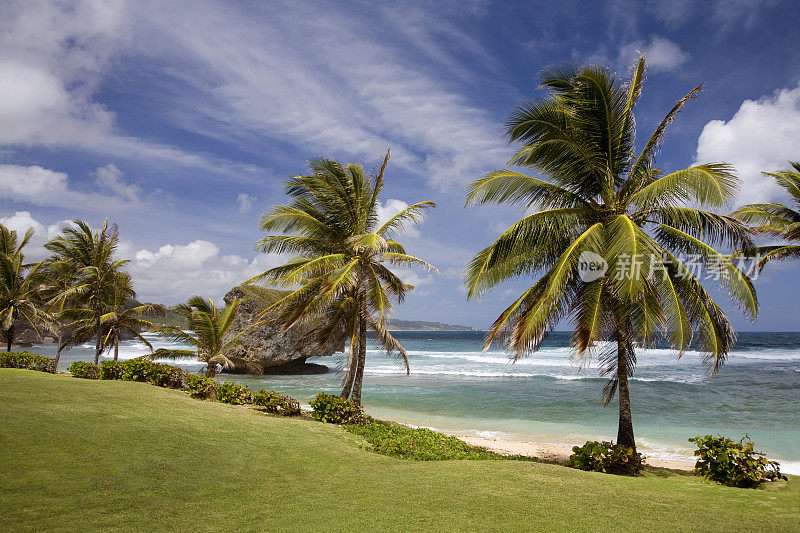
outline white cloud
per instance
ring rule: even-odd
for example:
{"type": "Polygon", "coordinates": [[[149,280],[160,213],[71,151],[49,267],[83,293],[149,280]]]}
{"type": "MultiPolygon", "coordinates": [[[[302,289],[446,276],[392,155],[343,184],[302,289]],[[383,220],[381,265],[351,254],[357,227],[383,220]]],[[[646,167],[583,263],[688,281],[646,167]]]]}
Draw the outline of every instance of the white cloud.
{"type": "Polygon", "coordinates": [[[764,178],[760,173],[787,167],[788,161],[800,159],[800,85],[793,89],[785,88],[758,100],[745,100],[730,121],[714,120],[706,124],[698,140],[695,162],[728,162],[734,165],[743,181],[739,203],[770,201],[782,198],[781,189],[770,180],[764,178]]]}
{"type": "Polygon", "coordinates": [[[28,202],[38,205],[52,205],[53,197],[63,194],[67,187],[67,174],[53,171],[37,166],[0,165],[0,198],[8,200],[28,202]]]}
{"type": "Polygon", "coordinates": [[[619,67],[630,67],[638,57],[639,52],[643,53],[646,57],[648,70],[652,72],[672,72],[689,60],[689,54],[681,50],[678,44],[666,38],[658,36],[652,36],[649,42],[635,41],[622,46],[619,52],[618,61],[619,67]]]}
{"type": "MultiPolygon", "coordinates": [[[[377,205],[377,212],[379,220],[377,224],[381,225],[400,212],[408,207],[410,204],[398,199],[393,199],[389,198],[384,205],[377,205]]],[[[421,234],[417,226],[408,222],[401,233],[401,235],[412,238],[419,238],[421,234]]]]}
{"type": "Polygon", "coordinates": [[[245,193],[240,193],[237,198],[237,202],[239,207],[239,213],[245,213],[249,212],[252,208],[252,203],[258,199],[254,196],[252,196],[245,193]]]}
{"type": "Polygon", "coordinates": [[[6,217],[0,217],[0,223],[11,230],[15,230],[20,236],[24,235],[29,229],[34,229],[34,234],[24,250],[26,257],[26,261],[36,262],[44,259],[49,256],[49,252],[43,247],[45,243],[59,234],[64,227],[71,222],[64,220],[48,226],[46,226],[34,218],[29,211],[17,211],[13,215],[6,217]]]}
{"type": "Polygon", "coordinates": [[[97,177],[96,182],[100,185],[108,189],[117,195],[132,202],[138,202],[140,189],[137,185],[125,183],[122,179],[124,173],[117,167],[113,164],[109,164],[105,166],[97,168],[96,173],[97,177]]]}

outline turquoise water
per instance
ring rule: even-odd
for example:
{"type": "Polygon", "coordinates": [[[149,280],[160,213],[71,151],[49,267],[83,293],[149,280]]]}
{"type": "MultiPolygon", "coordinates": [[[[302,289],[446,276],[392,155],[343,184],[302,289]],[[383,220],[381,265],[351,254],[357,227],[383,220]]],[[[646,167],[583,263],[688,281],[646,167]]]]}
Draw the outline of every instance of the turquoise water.
{"type": "MultiPolygon", "coordinates": [[[[482,352],[483,332],[399,332],[395,334],[408,351],[412,374],[406,377],[404,368],[371,346],[368,355],[363,396],[368,411],[375,416],[462,434],[572,444],[589,439],[611,439],[616,437],[617,407],[615,402],[604,408],[599,400],[604,382],[593,364],[579,370],[570,357],[567,333],[553,333],[541,350],[529,358],[513,363],[501,348],[482,352]]],[[[636,372],[630,387],[637,441],[645,455],[675,458],[691,454],[690,436],[717,432],[737,439],[748,433],[760,449],[783,462],[784,471],[800,473],[800,333],[742,333],[727,363],[715,377],[704,373],[699,352],[686,352],[679,361],[675,353],[665,348],[638,350],[636,372]]],[[[221,376],[257,388],[270,389],[289,394],[307,404],[319,391],[340,392],[342,354],[312,361],[331,367],[328,374],[301,376],[221,376]]],[[[63,369],[74,359],[90,360],[92,347],[78,347],[64,354],[63,369]]],[[[122,358],[144,354],[144,346],[130,341],[121,346],[122,358]]],[[[36,349],[45,355],[53,346],[40,346],[36,349]]],[[[157,346],[167,346],[163,341],[154,340],[157,346]]],[[[188,366],[198,370],[199,363],[188,366]]]]}

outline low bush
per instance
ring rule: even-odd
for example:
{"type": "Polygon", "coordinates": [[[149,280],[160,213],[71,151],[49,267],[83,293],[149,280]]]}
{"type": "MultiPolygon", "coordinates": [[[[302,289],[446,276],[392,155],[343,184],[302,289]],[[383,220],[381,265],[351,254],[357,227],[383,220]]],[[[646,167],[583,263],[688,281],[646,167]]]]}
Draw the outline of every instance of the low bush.
{"type": "Polygon", "coordinates": [[[167,364],[151,363],[147,373],[147,381],[152,384],[160,387],[176,389],[183,389],[187,378],[187,372],[179,367],[167,364]]]}
{"type": "Polygon", "coordinates": [[[101,366],[82,361],[75,361],[68,366],[68,371],[75,377],[86,379],[100,379],[101,373],[101,366]]]}
{"type": "Polygon", "coordinates": [[[194,374],[187,374],[186,377],[184,388],[192,398],[207,400],[216,400],[216,392],[219,382],[205,376],[194,374]]]}
{"type": "Polygon", "coordinates": [[[471,445],[453,436],[440,433],[424,428],[413,428],[391,422],[375,420],[367,424],[354,424],[346,426],[346,430],[354,434],[364,437],[370,445],[370,449],[378,453],[395,457],[419,460],[488,459],[502,459],[507,458],[483,448],[471,445]]]}
{"type": "Polygon", "coordinates": [[[337,396],[331,395],[324,393],[319,393],[310,404],[313,410],[312,415],[315,420],[336,424],[342,424],[344,425],[364,423],[369,419],[363,409],[347,399],[337,396]]]}
{"type": "Polygon", "coordinates": [[[100,369],[100,379],[107,380],[119,380],[123,379],[124,367],[125,362],[109,360],[101,362],[100,369]]]}
{"type": "Polygon", "coordinates": [[[153,370],[154,363],[146,359],[136,358],[124,362],[122,366],[123,370],[121,379],[126,381],[147,382],[148,380],[148,376],[153,370]]]}
{"type": "Polygon", "coordinates": [[[767,481],[787,478],[780,473],[779,463],[768,460],[764,454],[754,450],[754,443],[746,436],[738,442],[722,436],[704,435],[688,439],[699,447],[693,454],[698,457],[695,467],[696,474],[727,486],[743,488],[755,488],[767,481]]]}
{"type": "Polygon", "coordinates": [[[216,395],[217,400],[223,403],[238,405],[248,404],[252,402],[253,396],[248,387],[228,381],[226,381],[221,383],[217,386],[216,395]]]}
{"type": "Polygon", "coordinates": [[[643,460],[641,454],[635,453],[633,448],[617,445],[607,442],[588,441],[582,446],[573,446],[573,453],[569,458],[567,466],[577,469],[621,475],[636,475],[641,471],[643,460]]]}
{"type": "Polygon", "coordinates": [[[265,412],[280,414],[286,416],[296,416],[301,414],[300,403],[293,398],[271,391],[260,390],[252,394],[252,403],[262,408],[265,412]]]}
{"type": "Polygon", "coordinates": [[[54,359],[45,357],[28,352],[3,352],[0,356],[0,368],[11,368],[26,369],[51,373],[56,373],[56,364],[54,359]]]}

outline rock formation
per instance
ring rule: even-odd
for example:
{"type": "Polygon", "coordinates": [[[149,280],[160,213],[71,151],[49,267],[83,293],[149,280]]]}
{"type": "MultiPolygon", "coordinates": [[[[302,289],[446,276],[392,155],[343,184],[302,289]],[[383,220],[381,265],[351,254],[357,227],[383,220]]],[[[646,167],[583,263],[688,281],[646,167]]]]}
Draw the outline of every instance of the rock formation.
{"type": "MultiPolygon", "coordinates": [[[[287,330],[279,323],[268,323],[254,328],[244,335],[240,343],[228,350],[230,355],[243,358],[261,365],[264,373],[313,373],[327,371],[327,367],[320,365],[312,365],[305,363],[308,358],[329,356],[337,352],[343,351],[345,346],[345,334],[322,345],[309,338],[310,326],[295,326],[287,330]]],[[[261,290],[266,297],[256,298],[237,287],[225,294],[224,300],[227,306],[237,297],[241,300],[238,311],[230,330],[228,339],[255,322],[255,316],[262,311],[270,294],[277,295],[279,291],[261,290]]]]}

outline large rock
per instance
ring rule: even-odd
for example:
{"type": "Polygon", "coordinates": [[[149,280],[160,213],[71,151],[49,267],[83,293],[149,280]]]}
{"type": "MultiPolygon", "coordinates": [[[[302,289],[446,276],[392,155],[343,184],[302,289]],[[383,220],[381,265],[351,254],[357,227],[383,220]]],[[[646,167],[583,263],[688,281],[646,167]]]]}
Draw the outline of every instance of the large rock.
{"type": "MultiPolygon", "coordinates": [[[[286,330],[278,323],[268,323],[253,328],[245,334],[240,342],[229,350],[230,355],[243,358],[259,365],[264,373],[315,373],[326,370],[325,366],[305,364],[308,358],[325,357],[344,350],[345,344],[345,333],[322,345],[310,338],[310,326],[295,326],[286,330]]],[[[225,341],[255,322],[255,316],[261,312],[269,301],[270,297],[280,295],[279,291],[262,290],[257,298],[237,287],[225,294],[224,300],[227,306],[237,297],[241,300],[237,314],[225,341]]]]}

